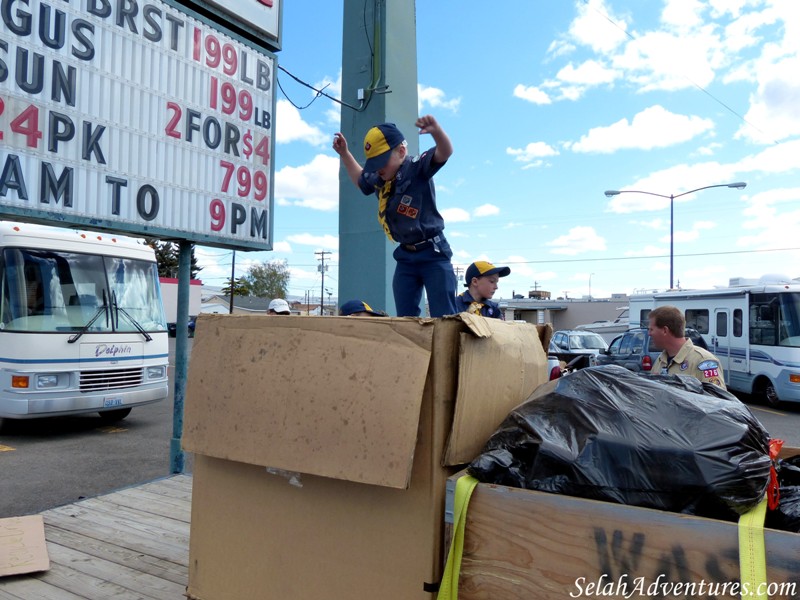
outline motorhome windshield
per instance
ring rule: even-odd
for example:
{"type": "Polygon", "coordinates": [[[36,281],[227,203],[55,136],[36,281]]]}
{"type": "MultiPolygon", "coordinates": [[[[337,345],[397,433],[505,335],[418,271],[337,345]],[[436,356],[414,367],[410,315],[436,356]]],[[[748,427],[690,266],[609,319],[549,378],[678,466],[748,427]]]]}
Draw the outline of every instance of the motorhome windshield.
{"type": "Polygon", "coordinates": [[[752,344],[800,347],[800,293],[753,293],[750,299],[750,340],[752,344]]]}
{"type": "Polygon", "coordinates": [[[0,259],[0,330],[18,332],[125,332],[138,331],[137,324],[146,331],[164,331],[166,327],[158,280],[157,265],[152,262],[125,258],[37,249],[5,248],[0,259]],[[116,307],[127,312],[131,319],[118,319],[113,311],[116,307]]]}

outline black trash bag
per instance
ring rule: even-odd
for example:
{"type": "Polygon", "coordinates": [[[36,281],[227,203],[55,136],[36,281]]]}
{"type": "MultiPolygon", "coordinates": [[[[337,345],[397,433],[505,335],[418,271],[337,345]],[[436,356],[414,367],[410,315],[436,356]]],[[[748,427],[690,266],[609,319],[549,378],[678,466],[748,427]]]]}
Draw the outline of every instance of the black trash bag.
{"type": "Polygon", "coordinates": [[[619,366],[610,365],[584,369],[539,387],[528,400],[512,411],[487,443],[483,451],[467,468],[478,481],[729,520],[735,520],[764,497],[769,477],[768,433],[745,405],[727,391],[686,376],[639,376],[619,366]]]}
{"type": "Polygon", "coordinates": [[[778,461],[777,470],[780,495],[779,505],[777,509],[768,511],[765,522],[765,526],[770,528],[800,533],[800,455],[778,461]]]}

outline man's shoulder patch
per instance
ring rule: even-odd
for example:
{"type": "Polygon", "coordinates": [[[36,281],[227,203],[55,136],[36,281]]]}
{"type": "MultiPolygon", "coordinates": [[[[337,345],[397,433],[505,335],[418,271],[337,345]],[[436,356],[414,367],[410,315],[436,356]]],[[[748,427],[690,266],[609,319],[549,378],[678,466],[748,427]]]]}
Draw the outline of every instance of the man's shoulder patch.
{"type": "Polygon", "coordinates": [[[719,364],[717,360],[707,359],[698,364],[698,370],[708,370],[715,369],[719,368],[719,364]]]}

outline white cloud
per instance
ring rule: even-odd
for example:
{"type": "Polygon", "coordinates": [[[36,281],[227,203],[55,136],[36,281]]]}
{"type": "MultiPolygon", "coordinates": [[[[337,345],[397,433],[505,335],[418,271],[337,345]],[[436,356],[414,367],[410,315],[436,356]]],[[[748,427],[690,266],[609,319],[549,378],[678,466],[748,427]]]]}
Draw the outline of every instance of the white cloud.
{"type": "Polygon", "coordinates": [[[338,237],[330,234],[322,235],[315,235],[308,233],[300,233],[287,236],[288,241],[296,244],[338,251],[339,241],[338,237]]]}
{"type": "Polygon", "coordinates": [[[339,181],[338,177],[339,169],[339,158],[319,154],[315,156],[309,164],[298,167],[292,167],[288,166],[275,173],[275,194],[276,202],[280,205],[288,205],[301,206],[317,210],[330,211],[338,209],[339,181]]]}
{"type": "Polygon", "coordinates": [[[322,132],[318,127],[311,125],[304,121],[299,111],[288,100],[278,100],[276,108],[276,121],[280,123],[280,127],[276,127],[276,142],[281,144],[299,141],[305,142],[315,146],[327,145],[330,136],[322,132]]]}
{"type": "Polygon", "coordinates": [[[292,253],[292,248],[289,242],[285,241],[278,241],[273,244],[273,251],[288,254],[292,253]]]}
{"type": "Polygon", "coordinates": [[[758,62],[759,66],[756,71],[759,82],[756,92],[751,96],[749,109],[744,116],[745,121],[737,133],[738,137],[761,143],[770,143],[800,134],[800,83],[795,75],[800,71],[800,58],[793,56],[783,60],[771,61],[763,59],[758,62]]]}
{"type": "Polygon", "coordinates": [[[648,149],[669,147],[692,139],[714,129],[713,121],[695,116],[678,115],[667,110],[661,106],[655,105],[636,114],[630,122],[624,118],[609,126],[593,128],[577,142],[571,145],[571,149],[576,152],[588,152],[611,153],[621,149],[648,149]]]}
{"type": "Polygon", "coordinates": [[[573,228],[566,234],[546,243],[546,245],[552,248],[551,253],[556,254],[575,255],[586,252],[600,251],[606,249],[605,239],[598,235],[593,227],[579,226],[573,228]]]}
{"type": "Polygon", "coordinates": [[[444,91],[434,87],[428,87],[418,83],[418,93],[419,111],[421,115],[424,111],[422,109],[426,104],[432,108],[442,108],[456,113],[461,103],[461,98],[446,99],[446,95],[444,91]]]}
{"type": "Polygon", "coordinates": [[[466,210],[456,207],[440,210],[440,213],[444,219],[446,223],[463,222],[470,220],[470,214],[466,210]]]}
{"type": "Polygon", "coordinates": [[[521,162],[532,162],[538,159],[546,157],[557,156],[560,152],[545,142],[531,142],[524,148],[518,149],[507,147],[506,153],[515,157],[515,160],[521,162]]]}
{"type": "Polygon", "coordinates": [[[482,205],[478,207],[473,210],[473,216],[478,217],[492,216],[500,213],[500,208],[492,204],[487,204],[482,205]]]}
{"type": "Polygon", "coordinates": [[[570,25],[569,32],[571,39],[580,44],[589,47],[596,52],[602,54],[607,53],[613,50],[626,40],[627,19],[613,14],[607,4],[602,0],[590,0],[584,4],[578,4],[578,15],[570,25]]]}
{"type": "Polygon", "coordinates": [[[703,4],[697,0],[667,0],[661,15],[661,19],[663,23],[674,26],[681,29],[695,27],[702,24],[703,20],[701,14],[704,9],[703,4]]]}
{"type": "Polygon", "coordinates": [[[593,86],[612,82],[619,76],[619,72],[613,69],[608,68],[595,60],[588,60],[577,66],[575,66],[571,63],[561,69],[557,74],[557,78],[563,82],[567,83],[593,86]]]}
{"type": "Polygon", "coordinates": [[[514,89],[513,96],[538,105],[544,105],[551,104],[552,100],[547,93],[535,86],[525,86],[522,84],[518,84],[514,89]]]}

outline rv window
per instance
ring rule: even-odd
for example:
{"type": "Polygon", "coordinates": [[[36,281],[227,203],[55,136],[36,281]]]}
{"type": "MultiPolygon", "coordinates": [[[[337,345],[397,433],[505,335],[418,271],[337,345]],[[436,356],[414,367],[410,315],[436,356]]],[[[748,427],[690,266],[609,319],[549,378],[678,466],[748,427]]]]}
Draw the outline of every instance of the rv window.
{"type": "Polygon", "coordinates": [[[696,329],[700,333],[705,334],[709,333],[709,311],[706,309],[687,309],[685,313],[686,326],[696,329]]]}
{"type": "Polygon", "coordinates": [[[734,309],[733,314],[733,333],[734,337],[742,337],[743,313],[742,309],[734,309]]]}
{"type": "Polygon", "coordinates": [[[640,312],[640,322],[642,327],[646,328],[648,327],[649,319],[649,314],[651,311],[651,309],[642,309],[640,312]]]}
{"type": "Polygon", "coordinates": [[[716,315],[716,335],[722,337],[728,337],[728,314],[725,312],[718,312],[716,315]]]}

